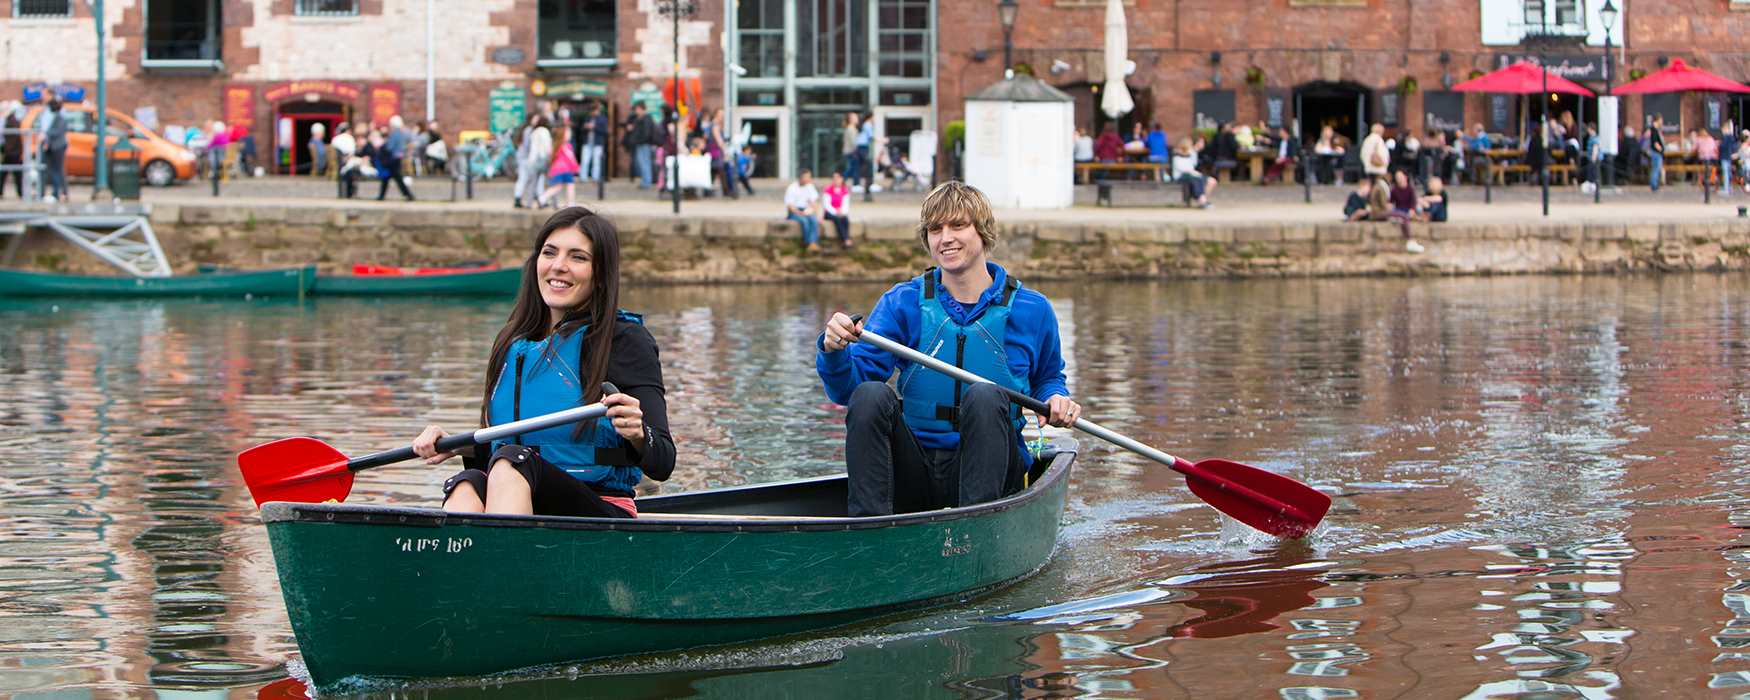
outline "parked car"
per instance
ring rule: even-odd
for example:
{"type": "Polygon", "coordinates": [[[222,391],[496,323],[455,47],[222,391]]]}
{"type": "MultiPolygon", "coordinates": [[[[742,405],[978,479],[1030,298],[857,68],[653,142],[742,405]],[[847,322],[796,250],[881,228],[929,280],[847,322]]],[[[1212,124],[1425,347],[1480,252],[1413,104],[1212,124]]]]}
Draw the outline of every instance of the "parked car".
{"type": "MultiPolygon", "coordinates": [[[[121,133],[127,133],[132,145],[137,149],[142,179],[146,184],[162,187],[193,178],[196,173],[196,157],[194,153],[152,131],[130,116],[110,108],[106,143],[113,146],[121,133]]],[[[63,105],[62,113],[66,116],[68,148],[65,160],[67,174],[71,177],[90,177],[94,175],[95,162],[95,109],[91,104],[63,105]]],[[[23,128],[32,128],[43,107],[37,104],[27,112],[22,124],[23,128]]]]}

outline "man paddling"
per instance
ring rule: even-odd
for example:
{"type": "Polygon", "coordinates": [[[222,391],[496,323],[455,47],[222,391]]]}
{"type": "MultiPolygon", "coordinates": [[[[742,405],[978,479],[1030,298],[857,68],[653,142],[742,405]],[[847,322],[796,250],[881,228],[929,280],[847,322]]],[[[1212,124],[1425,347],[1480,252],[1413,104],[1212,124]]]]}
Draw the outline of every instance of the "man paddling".
{"type": "Polygon", "coordinates": [[[1066,390],[1057,319],[1045,295],[1026,287],[989,259],[989,249],[997,240],[990,202],[979,190],[956,181],[937,186],[924,200],[917,231],[936,267],[885,292],[864,321],[835,312],[817,343],[816,367],[830,400],[848,407],[846,448],[849,516],[881,515],[977,504],[1017,491],[1032,460],[1021,442],[1025,418],[1001,391],[989,385],[962,383],[866,344],[852,345],[866,324],[870,330],[1046,403],[1049,424],[1067,428],[1082,412],[1066,390]],[[885,383],[897,367],[899,374],[894,386],[885,383]]]}

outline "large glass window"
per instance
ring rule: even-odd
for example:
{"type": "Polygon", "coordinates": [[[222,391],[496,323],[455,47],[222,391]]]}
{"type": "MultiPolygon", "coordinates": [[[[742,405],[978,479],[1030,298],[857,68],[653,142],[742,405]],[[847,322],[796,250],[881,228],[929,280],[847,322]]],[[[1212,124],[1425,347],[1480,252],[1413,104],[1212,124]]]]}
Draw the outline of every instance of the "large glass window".
{"type": "Polygon", "coordinates": [[[146,7],[145,56],[146,61],[215,61],[220,58],[219,21],[219,0],[148,0],[146,7]]]}
{"type": "Polygon", "coordinates": [[[879,75],[883,77],[926,78],[930,76],[931,57],[929,41],[930,35],[930,0],[878,0],[878,47],[879,75]]]}
{"type": "Polygon", "coordinates": [[[24,18],[61,17],[72,17],[72,0],[14,0],[14,16],[24,18]]]}
{"type": "Polygon", "coordinates": [[[783,76],[784,42],[783,0],[738,0],[737,6],[738,64],[747,70],[746,78],[779,78],[783,76]]]}
{"type": "Polygon", "coordinates": [[[865,0],[803,0],[797,3],[798,35],[797,75],[813,77],[867,77],[867,5],[865,0]]]}
{"type": "Polygon", "coordinates": [[[353,16],[359,14],[359,0],[296,0],[294,7],[294,16],[353,16]]]}
{"type": "Polygon", "coordinates": [[[537,61],[551,63],[567,63],[579,65],[612,65],[617,61],[616,48],[616,2],[612,0],[540,0],[537,27],[537,61]]]}

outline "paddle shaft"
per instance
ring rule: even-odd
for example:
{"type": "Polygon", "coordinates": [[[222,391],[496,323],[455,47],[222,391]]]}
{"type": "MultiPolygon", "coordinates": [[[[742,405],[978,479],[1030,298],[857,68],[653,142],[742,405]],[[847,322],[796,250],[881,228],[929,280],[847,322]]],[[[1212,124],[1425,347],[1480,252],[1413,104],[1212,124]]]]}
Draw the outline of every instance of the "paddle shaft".
{"type": "MultiPolygon", "coordinates": [[[[466,433],[443,438],[435,442],[436,450],[441,453],[559,425],[603,417],[609,409],[600,403],[596,403],[499,425],[491,426],[466,433]]],[[[347,462],[347,470],[355,471],[413,459],[418,456],[411,446],[407,446],[354,458],[347,462]]],[[[619,392],[610,384],[604,384],[604,395],[619,392]]]]}
{"type": "MultiPolygon", "coordinates": [[[[1191,478],[1198,478],[1243,497],[1282,512],[1301,513],[1298,509],[1266,494],[1211,474],[1194,463],[1179,458],[1147,445],[1084,418],[1077,418],[1072,425],[1076,428],[1167,466],[1191,478]]],[[[947,363],[867,329],[863,329],[857,339],[872,344],[892,354],[969,384],[981,383],[990,384],[1003,392],[1014,402],[1041,415],[1049,416],[1050,410],[1046,403],[991,381],[967,370],[947,363]]]]}

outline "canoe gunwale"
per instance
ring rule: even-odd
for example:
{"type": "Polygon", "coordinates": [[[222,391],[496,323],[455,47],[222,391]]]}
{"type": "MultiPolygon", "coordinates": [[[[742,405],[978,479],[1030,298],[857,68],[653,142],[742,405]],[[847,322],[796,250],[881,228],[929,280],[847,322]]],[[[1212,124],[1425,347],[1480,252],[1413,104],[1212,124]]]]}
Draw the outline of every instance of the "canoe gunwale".
{"type": "MultiPolygon", "coordinates": [[[[737,520],[731,515],[715,521],[664,519],[661,512],[643,512],[635,519],[481,513],[454,513],[427,507],[392,506],[328,503],[269,502],[261,507],[260,516],[264,524],[287,522],[329,522],[349,524],[375,524],[440,528],[457,525],[489,527],[527,527],[574,530],[696,532],[723,532],[826,531],[859,530],[937,523],[989,515],[1021,507],[1051,491],[1056,482],[1066,477],[1080,449],[1073,438],[1060,438],[1053,441],[1054,458],[1041,477],[1022,490],[1001,499],[968,506],[883,516],[810,518],[791,521],[777,518],[737,520]]],[[[690,500],[718,495],[844,480],[847,476],[838,474],[654,497],[650,500],[686,497],[690,500]]]]}

